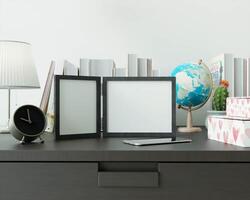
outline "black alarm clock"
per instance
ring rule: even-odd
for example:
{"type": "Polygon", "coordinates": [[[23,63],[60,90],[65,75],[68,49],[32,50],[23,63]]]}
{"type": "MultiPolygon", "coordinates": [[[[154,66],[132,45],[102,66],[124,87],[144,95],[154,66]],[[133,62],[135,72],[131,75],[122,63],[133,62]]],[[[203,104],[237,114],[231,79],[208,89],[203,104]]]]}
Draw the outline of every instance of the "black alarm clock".
{"type": "Polygon", "coordinates": [[[40,136],[43,134],[46,128],[46,119],[45,115],[41,109],[33,105],[26,105],[19,107],[15,112],[11,121],[9,130],[12,135],[23,144],[26,143],[30,143],[36,139],[39,137],[42,143],[43,141],[40,136]]]}

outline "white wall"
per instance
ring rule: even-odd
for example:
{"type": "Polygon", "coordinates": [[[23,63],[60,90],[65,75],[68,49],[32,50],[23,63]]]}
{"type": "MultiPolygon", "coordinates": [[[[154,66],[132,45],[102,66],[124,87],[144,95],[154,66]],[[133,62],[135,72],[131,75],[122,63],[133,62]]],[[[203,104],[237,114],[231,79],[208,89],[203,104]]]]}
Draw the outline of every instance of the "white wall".
{"type": "MultiPolygon", "coordinates": [[[[65,58],[78,65],[80,57],[107,58],[113,58],[118,67],[126,66],[128,53],[134,52],[143,57],[153,57],[154,67],[162,68],[165,75],[168,75],[172,68],[181,63],[188,61],[197,61],[200,57],[205,60],[222,52],[229,52],[248,57],[250,53],[250,28],[249,24],[250,14],[250,0],[244,0],[128,0],[13,0],[0,0],[0,39],[10,39],[26,41],[32,43],[34,55],[42,87],[42,90],[25,90],[13,92],[12,109],[22,104],[27,103],[39,104],[49,65],[51,58],[61,62],[65,58]]],[[[0,126],[5,123],[7,114],[6,103],[6,91],[0,91],[0,126]]],[[[195,111],[194,116],[194,123],[203,124],[205,111],[195,111]]],[[[178,113],[178,122],[182,124],[185,120],[185,115],[178,113]]]]}

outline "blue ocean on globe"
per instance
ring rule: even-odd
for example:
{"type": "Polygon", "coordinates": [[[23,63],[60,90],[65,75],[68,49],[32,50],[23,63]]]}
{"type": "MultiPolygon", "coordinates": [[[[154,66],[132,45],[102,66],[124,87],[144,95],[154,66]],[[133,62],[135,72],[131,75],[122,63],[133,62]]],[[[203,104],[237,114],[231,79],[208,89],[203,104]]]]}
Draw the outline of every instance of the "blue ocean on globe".
{"type": "Polygon", "coordinates": [[[171,72],[171,76],[177,77],[176,78],[176,103],[179,105],[186,107],[193,107],[201,105],[205,103],[209,97],[213,88],[213,85],[210,72],[207,67],[206,67],[202,65],[189,63],[185,63],[178,66],[171,72]]]}

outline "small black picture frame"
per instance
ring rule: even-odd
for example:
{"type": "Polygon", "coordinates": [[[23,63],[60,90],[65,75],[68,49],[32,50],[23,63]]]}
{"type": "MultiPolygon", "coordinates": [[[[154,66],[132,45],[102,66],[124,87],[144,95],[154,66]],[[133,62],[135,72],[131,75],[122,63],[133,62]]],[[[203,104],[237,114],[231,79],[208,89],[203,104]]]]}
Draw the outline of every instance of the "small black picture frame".
{"type": "MultiPolygon", "coordinates": [[[[138,137],[161,138],[161,137],[172,138],[174,141],[176,138],[176,81],[175,77],[104,77],[103,80],[103,137],[138,137]],[[171,118],[169,123],[171,127],[169,131],[164,132],[164,131],[141,132],[135,131],[137,132],[124,131],[124,130],[120,132],[118,131],[110,131],[108,126],[109,122],[109,101],[109,88],[108,84],[112,82],[128,82],[130,81],[137,82],[144,81],[148,82],[152,82],[152,83],[156,81],[161,82],[171,82],[171,86],[169,86],[169,87],[171,91],[171,96],[168,97],[172,100],[171,101],[169,107],[171,106],[171,118]]],[[[116,88],[115,91],[122,91],[123,88],[120,88],[120,90],[116,88]]],[[[123,95],[124,92],[121,92],[120,95],[123,95]]],[[[123,104],[125,105],[121,105],[121,107],[127,105],[123,104]]],[[[117,112],[119,112],[118,110],[119,108],[118,107],[117,112]]],[[[112,102],[110,105],[113,105],[112,102]]]]}
{"type": "MultiPolygon", "coordinates": [[[[101,103],[100,99],[101,93],[101,78],[99,77],[75,76],[55,75],[55,132],[55,136],[56,140],[70,139],[85,138],[93,138],[100,137],[101,133],[101,103]],[[91,105],[93,111],[95,108],[95,112],[90,112],[84,115],[83,119],[76,119],[80,123],[76,123],[76,126],[80,125],[85,123],[84,118],[87,120],[86,117],[88,118],[87,114],[91,116],[91,127],[96,131],[84,132],[80,131],[76,133],[69,132],[67,133],[63,133],[62,127],[60,124],[63,119],[62,112],[69,114],[68,112],[71,108],[77,110],[73,115],[79,115],[81,112],[81,104],[82,106],[82,110],[84,110],[87,104],[83,105],[84,101],[89,98],[85,98],[82,105],[80,99],[78,102],[78,107],[74,108],[77,104],[71,105],[67,105],[60,107],[60,104],[64,103],[61,96],[62,94],[66,98],[65,102],[69,102],[69,96],[65,96],[67,92],[64,92],[62,87],[68,87],[67,91],[68,91],[68,95],[72,95],[73,104],[77,100],[74,97],[74,92],[76,96],[82,95],[85,96],[81,92],[88,90],[91,95],[96,97],[96,102],[91,105]],[[80,85],[84,86],[82,90],[78,87],[79,91],[75,88],[80,85]],[[72,87],[72,90],[69,88],[74,85],[74,82],[76,82],[75,87],[72,87]],[[83,83],[87,83],[85,87],[83,83]],[[66,82],[70,83],[67,86],[66,82]],[[89,83],[91,87],[87,86],[89,83]],[[63,111],[64,108],[67,111],[63,111]]],[[[74,125],[74,119],[68,119],[63,122],[71,123],[67,121],[71,121],[74,125]]],[[[91,99],[86,101],[88,101],[88,106],[90,103],[91,99]]],[[[74,128],[72,124],[72,130],[74,128]]],[[[68,125],[71,126],[71,124],[68,125]]]]}

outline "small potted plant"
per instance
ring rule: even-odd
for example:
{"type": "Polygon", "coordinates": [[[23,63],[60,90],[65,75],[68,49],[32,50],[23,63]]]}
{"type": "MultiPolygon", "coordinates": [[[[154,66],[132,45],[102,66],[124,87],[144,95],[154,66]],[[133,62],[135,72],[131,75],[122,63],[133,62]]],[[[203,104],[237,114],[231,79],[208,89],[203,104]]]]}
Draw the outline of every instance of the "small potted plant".
{"type": "Polygon", "coordinates": [[[205,123],[207,128],[207,120],[210,115],[225,115],[226,113],[226,100],[229,95],[228,89],[229,83],[227,80],[221,80],[220,85],[215,90],[212,99],[212,110],[208,111],[208,115],[205,123]]]}

